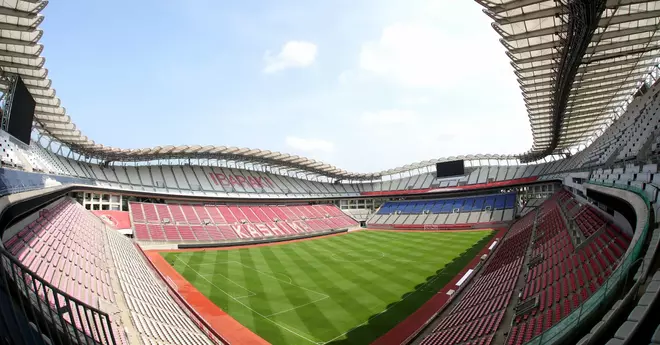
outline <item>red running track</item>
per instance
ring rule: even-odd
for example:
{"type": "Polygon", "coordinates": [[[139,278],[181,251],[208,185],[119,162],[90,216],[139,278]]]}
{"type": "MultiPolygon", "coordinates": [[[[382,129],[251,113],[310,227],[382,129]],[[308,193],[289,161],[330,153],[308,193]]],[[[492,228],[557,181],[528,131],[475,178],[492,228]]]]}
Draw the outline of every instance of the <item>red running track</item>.
{"type": "MultiPolygon", "coordinates": [[[[325,237],[338,236],[347,233],[341,233],[305,239],[299,239],[291,241],[221,248],[169,250],[153,250],[145,251],[145,255],[164,277],[170,278],[177,287],[176,292],[201,315],[204,319],[215,331],[232,344],[249,345],[264,345],[269,343],[233,318],[216,305],[200,292],[171,266],[158,252],[174,251],[226,250],[247,247],[277,245],[301,241],[312,240],[325,237]]],[[[456,284],[468,269],[475,267],[483,254],[487,253],[488,249],[497,238],[502,238],[507,229],[495,229],[498,233],[489,242],[472,260],[469,264],[465,267],[433,297],[412,314],[398,324],[391,330],[374,341],[371,345],[400,345],[419,333],[423,328],[433,317],[441,312],[449,299],[447,293],[451,288],[456,289],[456,284]]],[[[489,229],[475,229],[473,230],[386,230],[386,231],[409,232],[446,232],[483,231],[489,229]]]]}
{"type": "Polygon", "coordinates": [[[160,271],[162,275],[171,279],[177,287],[177,293],[201,315],[208,324],[219,334],[233,345],[265,345],[269,343],[241,324],[211,301],[199,291],[183,277],[156,251],[146,251],[145,253],[154,266],[160,271]]]}

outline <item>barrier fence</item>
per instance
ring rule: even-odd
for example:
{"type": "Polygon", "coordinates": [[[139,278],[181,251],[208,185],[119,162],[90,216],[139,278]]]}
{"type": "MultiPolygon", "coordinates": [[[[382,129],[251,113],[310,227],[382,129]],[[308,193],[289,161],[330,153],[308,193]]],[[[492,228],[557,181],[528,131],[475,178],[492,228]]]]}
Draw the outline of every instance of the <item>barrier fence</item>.
{"type": "MultiPolygon", "coordinates": [[[[111,321],[106,313],[84,303],[55,287],[38,276],[19,262],[9,253],[0,246],[0,287],[4,287],[11,300],[14,314],[20,313],[33,323],[39,333],[56,343],[117,345],[111,321]]],[[[16,315],[0,315],[4,318],[16,318],[16,315]]],[[[28,340],[23,344],[34,344],[33,340],[28,340]]]]}
{"type": "Polygon", "coordinates": [[[220,335],[178,292],[178,287],[170,277],[166,277],[154,264],[148,257],[141,247],[137,243],[133,242],[134,246],[148,264],[148,265],[166,284],[168,293],[173,299],[198,327],[203,333],[207,335],[212,342],[217,345],[230,345],[230,342],[220,335]],[[170,285],[170,283],[175,285],[170,285]]]}
{"type": "MultiPolygon", "coordinates": [[[[645,221],[641,235],[633,245],[633,249],[627,252],[626,256],[598,290],[583,303],[579,307],[543,333],[529,341],[526,345],[539,345],[554,344],[566,335],[583,326],[586,321],[592,316],[592,312],[605,306],[609,303],[627,278],[630,270],[637,261],[642,251],[649,228],[648,216],[647,219],[641,219],[637,221],[645,221]]],[[[607,184],[594,181],[590,181],[587,183],[613,188],[628,190],[640,196],[644,201],[648,209],[650,209],[650,202],[643,190],[636,187],[618,184],[607,184]]]]}

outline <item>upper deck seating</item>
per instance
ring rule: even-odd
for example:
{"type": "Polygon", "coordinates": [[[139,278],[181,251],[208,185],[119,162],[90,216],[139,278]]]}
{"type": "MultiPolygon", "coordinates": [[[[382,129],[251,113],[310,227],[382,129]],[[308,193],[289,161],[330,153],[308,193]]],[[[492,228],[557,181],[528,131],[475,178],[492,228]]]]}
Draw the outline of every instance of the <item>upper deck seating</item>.
{"type": "Polygon", "coordinates": [[[657,147],[652,144],[658,141],[658,131],[660,124],[660,99],[658,95],[660,91],[660,84],[655,84],[644,94],[635,98],[628,106],[625,112],[613,123],[584,151],[586,154],[582,156],[582,166],[586,167],[593,166],[625,160],[644,159],[647,153],[658,153],[657,147]]]}
{"type": "Polygon", "coordinates": [[[399,201],[392,201],[384,203],[381,207],[366,223],[370,226],[381,227],[410,228],[421,227],[432,225],[455,226],[469,224],[506,222],[512,220],[515,214],[516,198],[515,193],[494,195],[433,200],[399,201]]]}

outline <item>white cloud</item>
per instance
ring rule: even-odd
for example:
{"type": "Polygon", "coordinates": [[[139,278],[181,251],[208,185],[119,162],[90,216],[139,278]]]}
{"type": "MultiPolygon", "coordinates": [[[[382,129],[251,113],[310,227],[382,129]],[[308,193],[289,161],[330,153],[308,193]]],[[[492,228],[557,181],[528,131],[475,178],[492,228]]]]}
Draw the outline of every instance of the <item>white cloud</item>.
{"type": "Polygon", "coordinates": [[[313,64],[317,55],[317,46],[313,43],[305,41],[287,41],[282,47],[279,53],[274,55],[269,51],[266,52],[264,58],[266,65],[263,71],[266,73],[272,73],[292,68],[304,68],[313,64]]]}
{"type": "Polygon", "coordinates": [[[301,138],[292,136],[288,136],[284,139],[287,146],[297,151],[308,152],[326,152],[326,153],[334,151],[334,144],[326,140],[315,138],[301,138]]]}
{"type": "Polygon", "coordinates": [[[472,39],[448,34],[439,28],[422,24],[410,23],[397,23],[384,28],[378,40],[363,43],[359,57],[359,67],[363,70],[384,78],[406,87],[446,87],[455,86],[457,82],[472,82],[467,77],[475,72],[483,53],[472,39]]]}
{"type": "Polygon", "coordinates": [[[380,120],[371,124],[351,127],[345,125],[346,130],[340,135],[353,139],[346,141],[334,137],[338,144],[335,155],[339,159],[338,166],[348,166],[357,171],[367,172],[394,167],[430,159],[460,155],[486,153],[519,153],[531,143],[529,135],[525,135],[528,125],[522,117],[519,121],[510,122],[501,120],[506,118],[504,111],[485,112],[481,115],[475,114],[478,110],[470,109],[450,110],[443,115],[430,111],[385,110],[362,114],[361,121],[375,121],[381,115],[380,120]]]}
{"type": "Polygon", "coordinates": [[[398,101],[403,105],[410,106],[428,105],[431,101],[429,97],[423,96],[407,96],[402,98],[398,101]]]}
{"type": "Polygon", "coordinates": [[[362,115],[361,120],[364,124],[369,125],[376,125],[380,126],[389,125],[412,124],[416,123],[419,117],[417,113],[408,110],[394,109],[388,110],[383,110],[375,112],[367,112],[362,115]]]}

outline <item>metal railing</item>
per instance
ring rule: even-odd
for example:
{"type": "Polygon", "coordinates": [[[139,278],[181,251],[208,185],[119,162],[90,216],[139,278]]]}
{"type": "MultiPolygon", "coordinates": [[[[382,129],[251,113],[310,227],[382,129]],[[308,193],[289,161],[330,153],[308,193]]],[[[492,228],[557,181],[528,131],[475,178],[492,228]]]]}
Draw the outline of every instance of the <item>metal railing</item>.
{"type": "MultiPolygon", "coordinates": [[[[568,334],[588,323],[594,311],[607,306],[611,301],[629,275],[631,268],[637,263],[643,248],[649,228],[649,223],[648,218],[639,220],[645,222],[641,234],[636,243],[632,244],[633,246],[632,250],[627,252],[627,256],[623,258],[621,262],[608,278],[604,282],[593,295],[592,295],[576,309],[550,328],[538,336],[529,341],[526,345],[537,345],[554,344],[568,334]]],[[[641,197],[647,206],[650,210],[650,202],[643,190],[630,186],[606,184],[594,181],[589,181],[590,184],[599,185],[627,190],[633,192],[641,197]]]]}
{"type": "MultiPolygon", "coordinates": [[[[0,247],[0,288],[5,288],[11,300],[15,313],[21,313],[36,326],[38,332],[49,339],[50,343],[65,344],[112,345],[117,345],[112,323],[107,313],[101,311],[82,302],[57,288],[37,275],[19,262],[9,253],[4,248],[0,247]]],[[[0,315],[3,318],[13,318],[13,315],[0,315]]],[[[27,341],[23,344],[32,344],[34,341],[27,341]]]]}
{"type": "Polygon", "coordinates": [[[149,258],[141,247],[137,243],[133,242],[133,244],[142,257],[148,265],[147,266],[166,284],[168,293],[181,309],[213,343],[217,345],[231,345],[230,342],[221,335],[196,311],[194,307],[189,304],[178,292],[178,287],[170,277],[164,275],[154,264],[149,258]]]}

